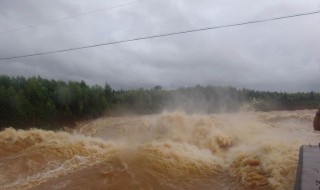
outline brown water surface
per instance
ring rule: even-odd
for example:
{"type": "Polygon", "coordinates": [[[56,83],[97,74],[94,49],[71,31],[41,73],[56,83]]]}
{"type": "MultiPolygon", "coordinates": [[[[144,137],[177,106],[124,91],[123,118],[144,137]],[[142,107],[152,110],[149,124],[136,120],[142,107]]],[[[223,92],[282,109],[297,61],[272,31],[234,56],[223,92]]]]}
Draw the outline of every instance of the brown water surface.
{"type": "Polygon", "coordinates": [[[102,118],[80,126],[73,132],[56,132],[33,129],[29,131],[9,129],[0,132],[0,189],[14,190],[19,189],[63,189],[67,190],[92,189],[218,189],[232,189],[236,190],[251,189],[293,189],[299,148],[303,144],[318,144],[320,133],[313,131],[312,122],[315,110],[306,111],[257,112],[230,114],[208,115],[187,115],[181,112],[165,113],[158,115],[130,117],[102,118]]]}

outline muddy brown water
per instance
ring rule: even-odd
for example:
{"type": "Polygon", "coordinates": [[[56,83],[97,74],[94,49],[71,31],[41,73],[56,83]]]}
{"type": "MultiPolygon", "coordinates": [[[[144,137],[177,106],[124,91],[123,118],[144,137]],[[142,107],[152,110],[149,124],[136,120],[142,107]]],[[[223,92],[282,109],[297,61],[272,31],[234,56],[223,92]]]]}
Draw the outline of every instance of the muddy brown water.
{"type": "Polygon", "coordinates": [[[168,189],[176,190],[185,189],[228,189],[232,190],[255,189],[275,189],[280,190],[293,189],[297,164],[299,147],[303,144],[318,144],[320,140],[320,133],[313,131],[312,122],[316,110],[303,110],[302,111],[254,112],[228,114],[206,115],[190,115],[180,112],[165,113],[157,115],[127,117],[101,118],[78,126],[76,130],[67,132],[57,132],[34,129],[30,130],[15,130],[10,128],[0,132],[0,189],[30,189],[34,190],[47,189],[77,190],[82,189],[168,189]]]}

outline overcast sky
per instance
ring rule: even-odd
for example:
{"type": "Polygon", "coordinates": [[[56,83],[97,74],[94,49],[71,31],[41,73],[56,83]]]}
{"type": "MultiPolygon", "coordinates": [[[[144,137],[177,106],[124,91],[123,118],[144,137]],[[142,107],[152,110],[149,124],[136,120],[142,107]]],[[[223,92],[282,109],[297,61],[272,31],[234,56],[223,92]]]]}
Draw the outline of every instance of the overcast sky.
{"type": "MultiPolygon", "coordinates": [[[[0,61],[0,73],[12,76],[39,76],[50,79],[75,80],[83,80],[91,85],[96,84],[103,85],[106,81],[114,88],[128,89],[141,87],[148,88],[158,85],[168,88],[174,88],[182,86],[207,85],[231,86],[261,90],[294,92],[301,91],[315,91],[320,92],[320,13],[307,16],[249,25],[139,41],[62,53],[25,58],[0,61]]],[[[320,10],[320,1],[316,0],[169,0],[149,0],[131,5],[39,26],[21,30],[13,30],[6,33],[1,33],[16,28],[37,24],[70,16],[85,12],[117,6],[135,0],[0,0],[0,54],[0,58],[76,47],[153,35],[205,27],[222,25],[289,15],[320,10]]]]}

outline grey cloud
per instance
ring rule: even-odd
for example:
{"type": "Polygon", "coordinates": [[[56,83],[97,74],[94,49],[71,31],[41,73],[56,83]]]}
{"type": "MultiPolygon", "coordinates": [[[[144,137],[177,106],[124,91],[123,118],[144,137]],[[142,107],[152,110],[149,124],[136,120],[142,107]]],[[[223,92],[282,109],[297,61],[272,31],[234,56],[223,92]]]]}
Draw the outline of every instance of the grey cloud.
{"type": "MultiPolygon", "coordinates": [[[[198,84],[207,85],[229,85],[241,88],[245,87],[261,90],[294,91],[320,91],[319,81],[320,77],[320,27],[316,27],[320,21],[319,15],[311,15],[303,17],[245,26],[147,40],[50,55],[20,59],[16,59],[0,62],[0,74],[32,76],[37,75],[48,78],[67,80],[84,80],[90,84],[98,84],[103,85],[106,81],[116,88],[126,88],[151,87],[158,85],[168,88],[175,88],[181,86],[190,86],[198,84]]],[[[0,57],[4,57],[39,52],[68,48],[92,44],[152,35],[201,27],[213,26],[293,14],[320,9],[320,3],[315,0],[300,1],[296,0],[276,1],[227,1],[215,0],[195,1],[191,0],[163,1],[152,0],[134,5],[33,28],[0,35],[0,57]]],[[[5,0],[0,2],[0,32],[18,26],[40,23],[44,21],[68,16],[90,10],[113,6],[126,2],[94,0],[64,1],[31,1],[5,0]]]]}

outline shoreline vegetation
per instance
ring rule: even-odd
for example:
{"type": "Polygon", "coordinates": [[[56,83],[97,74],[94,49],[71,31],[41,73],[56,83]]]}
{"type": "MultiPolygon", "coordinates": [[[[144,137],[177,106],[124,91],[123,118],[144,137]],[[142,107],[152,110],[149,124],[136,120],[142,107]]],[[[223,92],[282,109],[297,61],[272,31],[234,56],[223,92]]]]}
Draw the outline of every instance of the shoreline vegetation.
{"type": "Polygon", "coordinates": [[[182,110],[188,113],[202,113],[209,114],[225,112],[235,112],[245,109],[260,111],[291,110],[312,109],[317,109],[320,105],[320,93],[312,92],[301,92],[293,93],[279,92],[259,91],[242,88],[238,89],[233,87],[211,86],[203,86],[199,85],[192,87],[182,87],[172,90],[165,90],[160,86],[156,86],[150,89],[141,88],[132,90],[114,90],[107,82],[103,87],[98,85],[90,86],[83,81],[78,82],[74,81],[67,82],[59,80],[50,80],[39,77],[11,77],[4,75],[0,75],[0,129],[11,127],[18,129],[38,128],[54,130],[58,130],[65,126],[73,127],[77,122],[93,119],[103,116],[120,116],[126,114],[136,114],[136,115],[161,113],[164,110],[182,110]]]}

